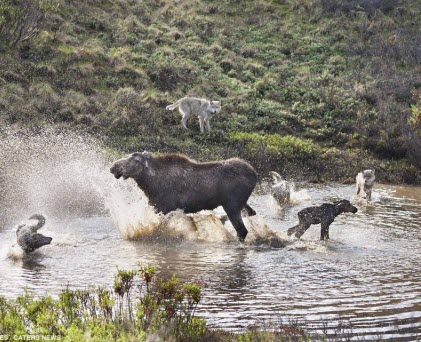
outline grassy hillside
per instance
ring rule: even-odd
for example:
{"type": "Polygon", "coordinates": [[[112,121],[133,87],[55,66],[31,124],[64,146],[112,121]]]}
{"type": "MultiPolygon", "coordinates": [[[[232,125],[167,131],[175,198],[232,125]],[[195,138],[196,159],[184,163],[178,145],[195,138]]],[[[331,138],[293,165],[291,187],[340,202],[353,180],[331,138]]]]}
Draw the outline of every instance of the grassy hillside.
{"type": "Polygon", "coordinates": [[[41,0],[39,30],[30,38],[16,43],[12,32],[3,29],[12,23],[7,4],[11,0],[0,0],[0,79],[0,119],[3,125],[52,125],[86,130],[105,138],[107,146],[124,152],[142,150],[183,152],[201,160],[239,155],[251,161],[262,174],[271,169],[278,170],[288,178],[309,178],[313,181],[339,180],[351,181],[360,169],[374,167],[380,181],[421,183],[421,3],[417,0],[270,0],[251,1],[229,0],[211,1],[177,0],[41,0]],[[182,131],[179,112],[165,112],[165,106],[186,95],[222,100],[222,112],[211,121],[211,135],[200,135],[196,117],[189,120],[190,131],[182,131]]]}

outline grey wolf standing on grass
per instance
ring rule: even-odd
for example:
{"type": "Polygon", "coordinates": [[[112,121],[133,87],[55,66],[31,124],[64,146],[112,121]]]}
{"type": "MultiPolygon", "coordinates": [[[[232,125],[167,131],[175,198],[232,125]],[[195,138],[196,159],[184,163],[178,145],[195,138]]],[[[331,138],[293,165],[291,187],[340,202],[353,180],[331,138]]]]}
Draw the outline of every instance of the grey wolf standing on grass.
{"type": "Polygon", "coordinates": [[[309,207],[305,208],[298,212],[299,224],[287,230],[288,237],[293,234],[299,239],[312,224],[321,224],[321,240],[329,239],[329,226],[339,214],[346,212],[350,212],[355,213],[358,211],[356,207],[351,204],[348,200],[343,199],[337,202],[332,203],[324,203],[319,206],[309,207]]]}
{"type": "Polygon", "coordinates": [[[26,222],[19,225],[16,232],[18,245],[23,249],[25,253],[29,253],[43,246],[51,243],[52,239],[51,237],[47,237],[41,234],[37,233],[38,229],[44,226],[45,222],[45,217],[41,215],[35,214],[28,219],[31,221],[39,221],[37,222],[26,222]]]}
{"type": "Polygon", "coordinates": [[[183,127],[187,129],[186,125],[188,118],[192,115],[198,115],[200,125],[200,129],[201,133],[205,133],[205,124],[206,124],[208,132],[210,132],[210,118],[215,114],[219,112],[221,108],[220,101],[209,101],[205,99],[201,99],[192,97],[185,97],[172,104],[167,106],[165,110],[173,110],[178,107],[180,112],[183,116],[181,122],[183,127]]]}
{"type": "Polygon", "coordinates": [[[357,194],[367,199],[367,201],[371,201],[371,194],[375,179],[375,170],[373,169],[369,169],[362,172],[361,172],[356,176],[357,194]]]}

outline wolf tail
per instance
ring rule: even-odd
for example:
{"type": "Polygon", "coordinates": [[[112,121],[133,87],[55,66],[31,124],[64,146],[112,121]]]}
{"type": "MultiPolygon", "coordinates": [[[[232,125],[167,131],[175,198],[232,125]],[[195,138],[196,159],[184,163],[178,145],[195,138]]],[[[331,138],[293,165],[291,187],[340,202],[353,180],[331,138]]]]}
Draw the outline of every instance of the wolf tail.
{"type": "Polygon", "coordinates": [[[37,230],[43,226],[45,225],[46,220],[44,216],[39,214],[34,214],[28,219],[31,220],[38,220],[38,223],[34,228],[37,230]]]}
{"type": "Polygon", "coordinates": [[[173,110],[178,107],[181,101],[181,99],[177,101],[173,104],[167,106],[166,109],[167,110],[173,110]]]}

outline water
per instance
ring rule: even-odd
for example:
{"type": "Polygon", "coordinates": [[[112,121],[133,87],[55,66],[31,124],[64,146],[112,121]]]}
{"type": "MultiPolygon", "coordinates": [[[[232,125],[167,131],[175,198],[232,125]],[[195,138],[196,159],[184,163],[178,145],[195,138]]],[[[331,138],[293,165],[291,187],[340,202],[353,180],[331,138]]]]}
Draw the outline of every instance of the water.
{"type": "MultiPolygon", "coordinates": [[[[75,136],[64,135],[61,140],[66,142],[50,157],[35,157],[27,164],[32,166],[18,172],[10,167],[2,175],[4,184],[12,181],[15,186],[3,187],[3,195],[10,199],[25,196],[22,201],[9,203],[1,214],[4,228],[0,232],[0,295],[13,298],[26,290],[37,295],[57,294],[66,285],[84,288],[93,284],[111,286],[117,268],[135,268],[139,261],[154,264],[162,275],[176,274],[185,281],[199,280],[204,283],[203,298],[198,314],[214,326],[230,330],[240,330],[253,323],[305,320],[308,330],[321,332],[323,325],[334,326],[342,323],[352,325],[352,331],[365,339],[378,337],[412,341],[421,337],[421,189],[414,187],[398,187],[376,184],[371,205],[355,199],[355,186],[336,185],[322,186],[299,184],[292,207],[280,210],[268,194],[254,194],[250,203],[271,229],[281,237],[285,237],[285,231],[296,223],[296,214],[302,207],[343,198],[351,199],[359,210],[358,214],[340,215],[330,228],[331,241],[319,242],[320,227],[312,226],[300,240],[290,239],[285,248],[272,248],[267,246],[243,245],[233,240],[218,242],[214,238],[197,240],[142,238],[136,241],[128,240],[130,236],[146,236],[159,225],[159,219],[145,203],[141,193],[128,182],[114,180],[108,172],[110,159],[93,147],[93,141],[73,142],[75,136]],[[11,225],[25,218],[36,212],[47,214],[47,223],[42,233],[53,238],[53,243],[24,258],[14,261],[6,258],[16,237],[11,225]],[[42,185],[44,171],[54,176],[42,185]],[[40,167],[39,158],[49,167],[40,167]],[[23,184],[22,179],[30,183],[32,187],[23,184]],[[138,224],[143,227],[140,231],[135,228],[138,224]],[[83,205],[77,204],[81,196],[83,205]],[[68,190],[76,196],[69,196],[68,190]]],[[[34,156],[38,148],[31,136],[28,143],[34,156]]],[[[9,139],[9,154],[3,153],[3,158],[10,158],[13,148],[13,139],[9,139]]],[[[38,141],[55,139],[53,134],[48,134],[38,141]]],[[[12,165],[23,165],[21,160],[12,165]]]]}

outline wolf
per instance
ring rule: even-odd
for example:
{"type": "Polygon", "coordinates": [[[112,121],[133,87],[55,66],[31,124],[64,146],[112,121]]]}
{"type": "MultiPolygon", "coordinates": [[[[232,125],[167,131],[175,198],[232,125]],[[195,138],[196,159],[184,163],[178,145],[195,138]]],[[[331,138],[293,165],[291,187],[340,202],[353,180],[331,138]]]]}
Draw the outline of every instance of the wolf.
{"type": "Polygon", "coordinates": [[[280,206],[285,206],[290,204],[291,198],[291,183],[287,182],[287,181],[282,179],[282,178],[277,172],[271,171],[270,174],[272,178],[271,194],[280,206]]]}
{"type": "Polygon", "coordinates": [[[198,115],[201,133],[205,133],[205,123],[207,128],[208,132],[210,132],[210,118],[221,110],[221,106],[220,101],[210,101],[206,99],[202,99],[193,97],[185,97],[168,106],[167,105],[166,110],[173,110],[178,107],[179,111],[183,116],[181,122],[184,129],[188,129],[186,125],[188,118],[192,115],[198,115]]]}
{"type": "Polygon", "coordinates": [[[371,194],[375,179],[375,170],[373,169],[367,169],[362,172],[358,173],[356,177],[357,195],[359,195],[366,198],[368,200],[366,201],[371,201],[371,194]]]}
{"type": "Polygon", "coordinates": [[[32,222],[25,222],[19,225],[16,231],[17,241],[18,245],[22,248],[24,252],[28,254],[41,247],[47,245],[51,243],[52,239],[51,237],[47,237],[36,232],[42,227],[43,227],[46,221],[44,215],[35,214],[28,219],[32,222]],[[38,221],[35,225],[34,220],[38,221]]]}
{"type": "Polygon", "coordinates": [[[338,215],[342,213],[349,212],[355,213],[359,210],[347,200],[343,199],[332,204],[330,203],[324,203],[319,206],[307,207],[298,212],[299,223],[295,226],[288,229],[287,234],[289,236],[293,234],[299,239],[312,224],[321,224],[321,233],[320,240],[329,239],[329,228],[331,224],[338,215]]]}

